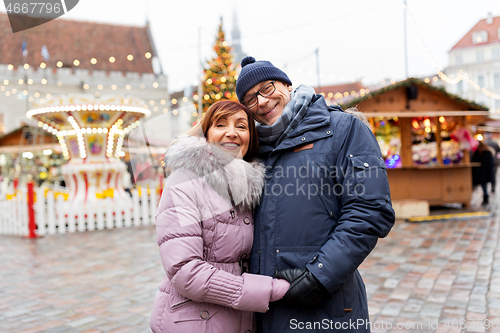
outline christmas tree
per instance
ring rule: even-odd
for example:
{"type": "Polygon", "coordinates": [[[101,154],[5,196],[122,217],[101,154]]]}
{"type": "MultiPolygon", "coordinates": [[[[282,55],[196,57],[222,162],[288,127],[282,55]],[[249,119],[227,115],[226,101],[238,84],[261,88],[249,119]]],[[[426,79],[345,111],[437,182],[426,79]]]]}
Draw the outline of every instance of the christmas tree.
{"type": "Polygon", "coordinates": [[[203,113],[209,108],[209,106],[220,100],[227,99],[237,101],[237,97],[235,92],[236,76],[236,69],[233,63],[232,49],[225,39],[225,34],[223,28],[222,17],[218,30],[218,34],[213,48],[216,53],[216,57],[206,62],[209,67],[204,69],[204,78],[202,83],[203,113]]]}

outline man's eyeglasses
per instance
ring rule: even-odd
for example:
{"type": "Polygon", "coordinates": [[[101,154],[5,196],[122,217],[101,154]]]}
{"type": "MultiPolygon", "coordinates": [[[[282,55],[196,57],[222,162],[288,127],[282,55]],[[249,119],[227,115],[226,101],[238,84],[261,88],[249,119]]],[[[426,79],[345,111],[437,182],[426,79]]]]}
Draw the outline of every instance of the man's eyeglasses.
{"type": "Polygon", "coordinates": [[[262,87],[255,93],[247,97],[243,100],[242,104],[249,108],[251,108],[258,104],[258,95],[262,96],[263,97],[267,97],[271,95],[271,94],[275,92],[276,88],[274,84],[277,81],[272,81],[262,87]]]}

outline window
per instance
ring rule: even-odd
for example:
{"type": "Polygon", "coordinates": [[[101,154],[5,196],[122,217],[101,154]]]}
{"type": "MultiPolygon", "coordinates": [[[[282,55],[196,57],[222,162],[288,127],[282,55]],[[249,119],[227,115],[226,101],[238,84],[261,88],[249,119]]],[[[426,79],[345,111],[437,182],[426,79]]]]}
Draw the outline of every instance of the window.
{"type": "Polygon", "coordinates": [[[463,64],[463,58],[461,54],[457,54],[455,57],[455,63],[458,64],[463,64]]]}
{"type": "Polygon", "coordinates": [[[487,31],[483,30],[483,31],[474,32],[472,38],[473,45],[474,44],[483,43],[487,42],[487,31]]]}
{"type": "Polygon", "coordinates": [[[493,49],[492,52],[492,58],[495,59],[500,59],[500,49],[493,49]]]}
{"type": "Polygon", "coordinates": [[[463,81],[459,81],[456,86],[457,88],[457,93],[459,93],[459,94],[463,92],[463,81]]]}
{"type": "Polygon", "coordinates": [[[500,88],[500,73],[495,73],[493,77],[494,81],[494,87],[496,88],[500,88]]]}
{"type": "Polygon", "coordinates": [[[477,51],[476,55],[477,59],[477,62],[481,62],[484,61],[484,52],[482,51],[477,51]]]}
{"type": "Polygon", "coordinates": [[[477,83],[480,87],[484,87],[485,86],[485,82],[484,77],[483,75],[479,75],[477,79],[477,83]]]}

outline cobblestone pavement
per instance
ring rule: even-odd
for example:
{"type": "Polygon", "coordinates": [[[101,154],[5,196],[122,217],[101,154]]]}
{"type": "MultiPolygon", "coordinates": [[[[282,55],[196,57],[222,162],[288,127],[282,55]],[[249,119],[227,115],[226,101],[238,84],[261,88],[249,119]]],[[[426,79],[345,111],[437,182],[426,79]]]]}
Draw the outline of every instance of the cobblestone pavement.
{"type": "MultiPolygon", "coordinates": [[[[50,236],[34,240],[11,236],[0,236],[0,333],[17,332],[149,332],[149,319],[154,297],[163,274],[156,241],[154,226],[138,227],[50,236]]],[[[500,332],[500,272],[499,217],[488,218],[420,223],[397,222],[390,235],[379,243],[374,251],[363,264],[360,270],[365,281],[368,295],[372,332],[500,332]]],[[[495,212],[496,207],[491,206],[487,208],[495,212]]]]}

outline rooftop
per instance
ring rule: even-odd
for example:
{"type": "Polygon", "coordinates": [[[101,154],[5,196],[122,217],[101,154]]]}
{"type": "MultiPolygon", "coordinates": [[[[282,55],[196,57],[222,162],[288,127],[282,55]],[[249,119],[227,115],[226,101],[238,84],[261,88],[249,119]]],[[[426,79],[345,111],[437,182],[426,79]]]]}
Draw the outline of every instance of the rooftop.
{"type": "Polygon", "coordinates": [[[480,46],[495,43],[500,43],[500,16],[495,17],[489,16],[491,17],[480,20],[456,45],[452,47],[451,51],[462,48],[470,47],[475,46],[480,46]],[[473,37],[474,33],[481,31],[487,31],[487,39],[483,41],[479,42],[474,42],[473,37]]]}

